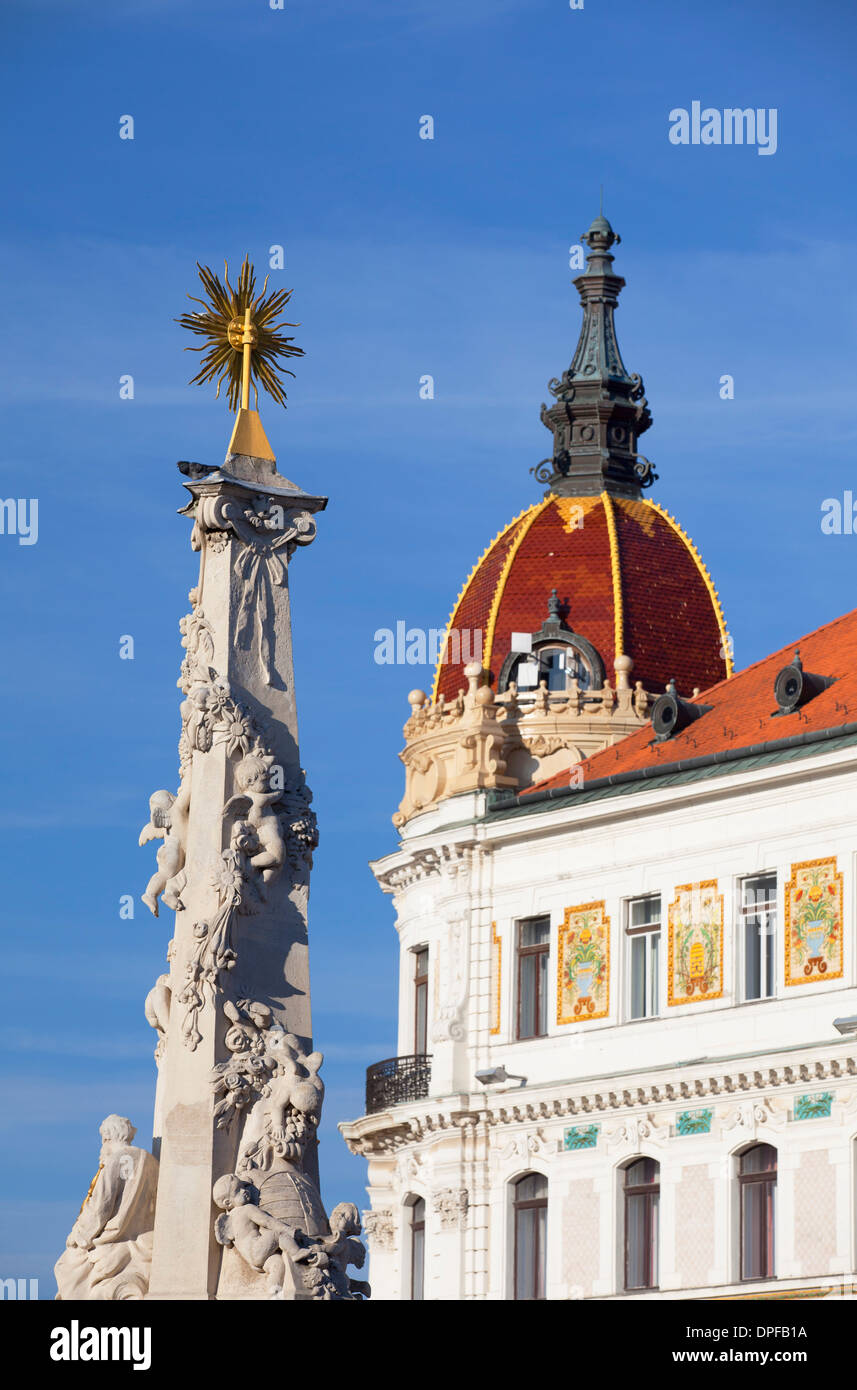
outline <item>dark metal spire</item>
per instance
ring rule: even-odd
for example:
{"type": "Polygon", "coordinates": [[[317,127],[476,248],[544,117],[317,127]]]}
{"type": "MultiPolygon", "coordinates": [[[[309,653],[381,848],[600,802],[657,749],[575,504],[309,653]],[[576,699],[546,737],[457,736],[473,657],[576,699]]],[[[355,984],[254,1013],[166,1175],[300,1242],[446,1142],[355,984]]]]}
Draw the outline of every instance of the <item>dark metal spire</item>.
{"type": "Polygon", "coordinates": [[[627,373],[616,339],[613,315],[625,279],[613,273],[611,247],[621,241],[601,212],[581,239],[589,248],[586,271],[575,279],[584,313],[580,336],[572,362],[561,378],[548,382],[556,404],[541,407],[541,420],[554,435],[554,455],[532,470],[539,481],[548,483],[551,491],[560,495],[591,495],[606,491],[623,496],[638,497],[657,477],[650,463],[637,453],[637,439],[652,423],[641,376],[627,373]]]}

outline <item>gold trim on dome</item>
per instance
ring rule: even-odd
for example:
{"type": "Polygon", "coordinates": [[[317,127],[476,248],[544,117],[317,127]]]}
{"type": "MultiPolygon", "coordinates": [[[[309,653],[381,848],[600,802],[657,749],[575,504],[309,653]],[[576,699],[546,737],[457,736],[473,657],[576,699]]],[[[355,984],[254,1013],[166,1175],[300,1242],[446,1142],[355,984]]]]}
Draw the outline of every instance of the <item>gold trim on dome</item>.
{"type": "Polygon", "coordinates": [[[607,527],[610,553],[614,607],[614,658],[625,654],[624,641],[624,618],[621,575],[621,564],[618,538],[612,502],[608,493],[604,491],[601,495],[607,527]]]}
{"type": "Polygon", "coordinates": [[[458,611],[470,585],[481,566],[495,546],[502,540],[511,529],[523,521],[538,504],[533,504],[521,512],[499,531],[484,550],[473,566],[462,587],[454,603],[446,628],[440,658],[437,664],[431,694],[433,704],[437,699],[441,672],[446,662],[446,649],[449,638],[453,630],[458,611]]]}
{"type": "Polygon", "coordinates": [[[490,667],[495,629],[499,610],[508,577],[518,551],[537,518],[554,502],[555,498],[551,495],[530,509],[529,519],[524,521],[507,554],[493,596],[486,631],[483,652],[483,668],[487,671],[490,667]]]}
{"type": "Polygon", "coordinates": [[[694,560],[712,601],[721,637],[721,649],[725,662],[727,679],[731,677],[735,669],[731,656],[731,644],[717,590],[702,558],[693,541],[671,514],[658,504],[648,499],[639,499],[642,503],[663,517],[683,542],[694,560]]]}

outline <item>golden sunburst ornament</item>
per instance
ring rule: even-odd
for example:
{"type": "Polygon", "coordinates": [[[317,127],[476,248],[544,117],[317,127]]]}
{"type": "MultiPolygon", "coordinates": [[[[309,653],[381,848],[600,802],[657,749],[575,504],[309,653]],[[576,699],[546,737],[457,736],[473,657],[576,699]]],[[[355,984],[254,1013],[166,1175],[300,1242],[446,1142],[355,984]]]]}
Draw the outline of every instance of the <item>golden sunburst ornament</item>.
{"type": "Polygon", "coordinates": [[[267,275],[260,296],[255,295],[256,281],[254,268],[245,256],[236,287],[230,284],[227,262],[223,283],[211,269],[196,263],[207,301],[188,294],[192,301],[202,305],[203,312],[194,311],[183,314],[175,322],[207,340],[203,345],[185,349],[204,353],[199,372],[190,380],[192,385],[217,380],[216,398],[223,385],[227,388],[229,407],[234,411],[249,408],[249,387],[252,382],[258,410],[258,383],[279,404],[285,407],[286,397],[281,374],[295,375],[279,365],[282,358],[304,355],[302,349],[295,346],[292,338],[283,334],[282,329],[300,325],[275,321],[293,293],[288,289],[280,289],[265,297],[268,281],[267,275]]]}

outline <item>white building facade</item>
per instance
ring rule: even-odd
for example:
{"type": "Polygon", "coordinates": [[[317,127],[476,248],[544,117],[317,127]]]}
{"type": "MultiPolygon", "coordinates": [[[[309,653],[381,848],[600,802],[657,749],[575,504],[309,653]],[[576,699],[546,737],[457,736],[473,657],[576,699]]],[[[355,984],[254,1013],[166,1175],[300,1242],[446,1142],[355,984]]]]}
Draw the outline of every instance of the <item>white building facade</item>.
{"type": "Polygon", "coordinates": [[[342,1128],[350,1147],[369,1161],[371,1277],[375,1297],[391,1299],[554,1299],[771,1296],[772,1284],[793,1297],[842,1292],[856,1280],[857,1039],[833,1024],[856,1013],[855,924],[857,736],[843,747],[823,743],[758,768],[737,761],[714,777],[678,779],[668,788],[643,783],[485,815],[485,793],[456,798],[409,823],[399,851],[372,866],[384,890],[393,893],[400,945],[399,1055],[412,1058],[426,1012],[430,1053],[419,1099],[409,1100],[408,1061],[398,1090],[395,1072],[375,1111],[342,1128]],[[823,974],[794,975],[787,923],[800,884],[811,880],[816,866],[825,890],[832,881],[844,937],[823,974]],[[582,921],[581,906],[602,938],[606,977],[592,1013],[576,1014],[567,989],[569,924],[582,921]],[[693,916],[714,926],[715,977],[689,995],[677,977],[682,924],[693,916]]]}
{"type": "Polygon", "coordinates": [[[718,593],[692,541],[669,513],[643,495],[658,475],[636,448],[651,419],[640,377],[625,371],[612,321],[624,281],[612,272],[614,231],[601,215],[589,229],[587,271],[577,279],[584,321],[572,365],[548,385],[555,402],[540,413],[553,436],[553,456],[533,471],[549,490],[494,538],[465,582],[450,617],[448,644],[431,695],[412,691],[403,752],[406,791],[395,817],[400,847],[372,866],[381,888],[393,897],[400,952],[398,1055],[368,1069],[366,1114],[340,1126],[348,1145],[367,1159],[373,1296],[390,1299],[808,1298],[850,1294],[857,1276],[857,904],[857,614],[850,614],[735,675],[718,593]],[[463,665],[449,650],[479,648],[482,660],[463,665]]]}

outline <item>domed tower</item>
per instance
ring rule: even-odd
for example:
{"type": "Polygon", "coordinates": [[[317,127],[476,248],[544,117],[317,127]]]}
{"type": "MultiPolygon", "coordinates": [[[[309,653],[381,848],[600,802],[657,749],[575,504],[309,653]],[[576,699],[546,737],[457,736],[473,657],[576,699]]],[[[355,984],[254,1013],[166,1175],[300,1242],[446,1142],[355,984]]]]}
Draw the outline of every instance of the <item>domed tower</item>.
{"type": "Polygon", "coordinates": [[[693,542],[670,513],[644,495],[658,477],[649,461],[638,452],[638,439],[653,423],[640,376],[627,372],[615,336],[614,313],[625,280],[614,273],[612,248],[620,239],[602,214],[582,237],[588,248],[586,271],[575,280],[584,312],[580,336],[570,367],[548,384],[553,403],[541,406],[541,419],[553,436],[552,456],[530,471],[548,487],[544,497],[512,520],[488,545],[465,582],[450,617],[431,697],[417,690],[408,697],[413,711],[405,727],[406,793],[394,821],[398,825],[450,795],[495,787],[521,788],[558,773],[641,726],[654,699],[672,678],[683,696],[711,686],[731,674],[730,645],[716,589],[693,542]]]}

